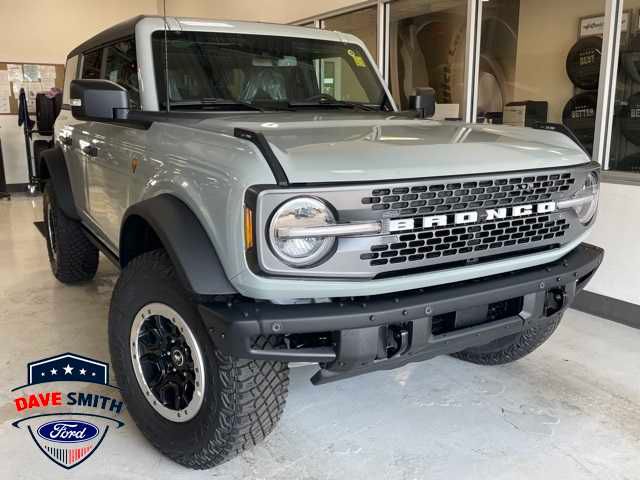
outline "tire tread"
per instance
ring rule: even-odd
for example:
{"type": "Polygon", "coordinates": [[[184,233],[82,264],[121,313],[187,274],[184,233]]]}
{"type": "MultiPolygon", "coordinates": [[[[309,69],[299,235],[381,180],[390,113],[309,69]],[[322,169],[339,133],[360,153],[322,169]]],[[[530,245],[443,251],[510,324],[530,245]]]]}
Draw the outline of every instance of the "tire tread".
{"type": "Polygon", "coordinates": [[[520,359],[537,349],[541,345],[552,335],[558,326],[562,317],[561,313],[548,318],[537,320],[535,324],[526,329],[511,340],[507,342],[497,342],[498,348],[490,348],[494,343],[481,347],[472,348],[452,354],[455,358],[473,363],[484,365],[500,365],[510,363],[520,359]]]}
{"type": "Polygon", "coordinates": [[[70,284],[88,281],[94,278],[98,268],[99,258],[99,251],[89,240],[82,229],[80,222],[67,217],[57,205],[54,193],[51,184],[47,183],[45,188],[44,211],[45,229],[49,230],[46,215],[46,202],[50,202],[55,216],[55,232],[57,247],[57,257],[55,263],[52,259],[48,236],[46,240],[53,273],[56,278],[63,283],[70,284]]]}
{"type": "MultiPolygon", "coordinates": [[[[220,351],[208,338],[217,367],[217,393],[218,405],[215,412],[210,412],[199,426],[188,445],[180,446],[166,438],[158,438],[143,422],[138,425],[150,442],[165,455],[184,466],[195,469],[208,469],[228,461],[245,450],[254,446],[266,438],[273,430],[282,416],[288,392],[289,372],[288,363],[235,358],[220,351]]],[[[122,289],[127,289],[144,272],[152,272],[155,277],[177,285],[174,269],[165,250],[154,250],[134,258],[123,271],[114,291],[113,298],[118,298],[122,289]]],[[[259,337],[256,342],[258,348],[279,348],[279,340],[276,336],[259,337]]],[[[132,389],[138,388],[135,379],[123,379],[120,383],[124,395],[129,397],[132,389]]],[[[112,344],[112,357],[128,354],[128,342],[116,345],[112,344]],[[122,349],[121,354],[114,351],[122,349]]],[[[121,315],[123,310],[117,302],[112,301],[112,314],[121,315]]]]}

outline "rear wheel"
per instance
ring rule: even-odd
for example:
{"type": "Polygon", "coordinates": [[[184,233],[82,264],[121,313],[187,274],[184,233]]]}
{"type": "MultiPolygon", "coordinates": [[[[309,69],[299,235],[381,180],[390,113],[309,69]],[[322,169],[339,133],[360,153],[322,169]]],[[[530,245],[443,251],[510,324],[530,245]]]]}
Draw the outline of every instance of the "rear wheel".
{"type": "Polygon", "coordinates": [[[91,280],[97,271],[99,258],[99,253],[97,249],[87,238],[79,222],[67,217],[62,210],[58,207],[52,186],[49,181],[45,187],[43,195],[43,213],[48,254],[52,272],[57,279],[64,283],[74,283],[91,280]]]}
{"type": "MultiPolygon", "coordinates": [[[[40,179],[42,175],[40,168],[41,163],[40,161],[42,152],[50,148],[51,148],[51,142],[47,140],[34,140],[33,143],[33,155],[36,172],[35,170],[35,176],[40,179]]],[[[42,192],[41,184],[40,189],[42,192]]]]}
{"type": "Polygon", "coordinates": [[[473,347],[454,354],[452,355],[459,359],[477,364],[488,365],[498,365],[510,363],[524,357],[536,349],[541,345],[551,336],[558,326],[563,314],[557,314],[547,318],[537,320],[534,324],[520,333],[496,340],[488,344],[477,347],[473,347]]]}
{"type": "MultiPolygon", "coordinates": [[[[149,441],[164,454],[184,466],[199,469],[211,468],[228,460],[265,438],[275,427],[283,411],[288,391],[288,367],[286,363],[248,360],[226,355],[216,348],[201,320],[196,306],[176,278],[172,264],[164,250],[157,250],[135,257],[123,271],[114,290],[109,317],[109,336],[111,357],[123,395],[132,418],[149,441]]],[[[276,348],[272,338],[261,338],[261,346],[269,348],[276,348]]]]}

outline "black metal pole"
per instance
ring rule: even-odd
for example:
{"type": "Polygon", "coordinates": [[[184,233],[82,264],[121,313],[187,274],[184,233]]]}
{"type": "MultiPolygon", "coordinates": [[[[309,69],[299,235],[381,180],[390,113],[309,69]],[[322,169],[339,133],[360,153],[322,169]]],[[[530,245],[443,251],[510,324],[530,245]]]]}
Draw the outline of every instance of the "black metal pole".
{"type": "Polygon", "coordinates": [[[28,117],[28,104],[26,100],[26,94],[22,88],[20,91],[20,102],[24,104],[22,106],[27,114],[24,122],[23,123],[23,129],[25,140],[25,144],[28,167],[29,183],[32,184],[33,175],[32,160],[30,144],[30,131],[28,117]]]}
{"type": "Polygon", "coordinates": [[[23,129],[25,141],[25,145],[28,168],[29,184],[28,188],[31,194],[36,191],[37,185],[36,179],[34,175],[34,169],[32,163],[33,161],[31,151],[31,129],[28,111],[28,104],[25,93],[23,88],[21,88],[19,97],[20,109],[25,112],[25,116],[23,124],[23,129]]]}
{"type": "Polygon", "coordinates": [[[0,199],[4,198],[11,199],[11,196],[9,192],[7,187],[3,160],[2,149],[1,138],[0,140],[0,199]]]}

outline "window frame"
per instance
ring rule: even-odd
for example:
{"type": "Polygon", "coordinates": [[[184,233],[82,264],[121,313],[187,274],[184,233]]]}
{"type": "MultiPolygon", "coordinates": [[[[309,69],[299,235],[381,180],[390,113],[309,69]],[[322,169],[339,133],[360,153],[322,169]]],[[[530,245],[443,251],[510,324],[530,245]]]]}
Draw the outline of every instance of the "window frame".
{"type": "Polygon", "coordinates": [[[70,85],[71,81],[76,80],[81,62],[81,55],[75,55],[66,59],[65,68],[63,87],[63,91],[62,108],[66,107],[70,108],[70,85]],[[69,69],[71,65],[69,64],[75,60],[75,67],[72,75],[70,73],[69,69]]]}
{"type": "MultiPolygon", "coordinates": [[[[151,35],[151,50],[154,60],[154,71],[156,95],[159,111],[168,111],[163,108],[163,102],[167,102],[162,96],[165,91],[164,83],[165,79],[163,75],[158,75],[157,67],[164,63],[164,59],[156,56],[161,52],[156,52],[154,44],[154,36],[162,33],[162,30],[155,30],[151,35]]],[[[366,69],[371,72],[371,76],[370,80],[380,87],[381,92],[384,99],[367,102],[361,102],[366,105],[375,105],[382,104],[384,109],[388,104],[395,111],[395,105],[387,88],[386,83],[378,74],[376,62],[369,62],[371,69],[366,69]]],[[[338,42],[333,42],[345,47],[356,49],[369,59],[369,55],[366,55],[367,49],[358,43],[338,42]]],[[[232,35],[246,36],[246,34],[231,32],[208,32],[190,31],[186,30],[181,33],[212,33],[232,35]]],[[[270,36],[267,34],[256,33],[250,35],[257,36],[270,36]]],[[[358,72],[352,68],[353,75],[359,79],[358,72]]],[[[364,90],[365,82],[361,80],[360,84],[364,90]]],[[[311,40],[322,40],[320,39],[308,39],[311,40]]],[[[289,38],[285,36],[281,38],[289,38]]]]}
{"type": "Polygon", "coordinates": [[[100,63],[101,65],[99,74],[98,79],[101,79],[104,73],[104,44],[103,46],[91,49],[84,52],[81,54],[82,59],[81,64],[78,71],[77,78],[81,79],[85,79],[84,75],[84,71],[86,56],[95,52],[100,51],[101,53],[100,63]]]}
{"type": "MultiPolygon", "coordinates": [[[[97,51],[101,51],[101,65],[98,79],[109,80],[105,77],[106,71],[106,64],[108,56],[107,49],[108,48],[122,42],[131,41],[136,51],[136,68],[138,80],[138,86],[142,85],[141,81],[137,55],[137,47],[138,47],[135,34],[129,34],[112,40],[97,47],[94,47],[82,52],[79,56],[78,68],[76,78],[83,79],[85,60],[87,55],[97,51]]],[[[139,91],[139,110],[143,110],[142,105],[142,95],[139,91]]]]}
{"type": "MultiPolygon", "coordinates": [[[[137,51],[137,47],[135,35],[127,35],[127,36],[111,41],[101,47],[102,51],[102,58],[101,73],[100,75],[102,79],[109,80],[106,76],[106,72],[108,57],[108,49],[122,42],[129,42],[133,45],[135,56],[136,73],[138,85],[137,100],[138,106],[137,110],[142,110],[142,96],[140,90],[141,81],[140,80],[140,74],[138,66],[137,51]]],[[[129,95],[130,97],[130,93],[127,89],[129,95]]]]}

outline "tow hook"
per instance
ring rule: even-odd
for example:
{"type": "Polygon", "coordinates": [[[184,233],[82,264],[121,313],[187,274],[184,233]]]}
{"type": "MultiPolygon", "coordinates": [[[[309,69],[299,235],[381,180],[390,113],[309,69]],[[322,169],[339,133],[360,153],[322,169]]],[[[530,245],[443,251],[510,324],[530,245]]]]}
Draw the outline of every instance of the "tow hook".
{"type": "Polygon", "coordinates": [[[393,333],[393,337],[396,343],[396,351],[389,356],[388,359],[396,358],[405,354],[409,348],[409,330],[405,328],[401,327],[391,327],[390,329],[393,333]]]}
{"type": "Polygon", "coordinates": [[[545,304],[545,314],[547,317],[552,315],[560,311],[567,302],[567,295],[564,288],[558,288],[547,291],[546,295],[545,304]]]}

